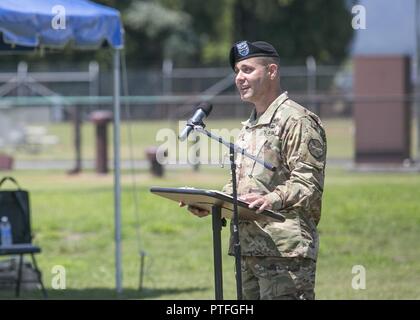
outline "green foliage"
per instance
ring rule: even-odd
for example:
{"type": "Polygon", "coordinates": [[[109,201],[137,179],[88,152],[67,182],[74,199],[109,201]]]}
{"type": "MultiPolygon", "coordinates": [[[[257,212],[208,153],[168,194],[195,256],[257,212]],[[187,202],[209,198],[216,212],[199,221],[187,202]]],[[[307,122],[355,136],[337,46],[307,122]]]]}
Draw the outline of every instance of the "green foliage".
{"type": "MultiPolygon", "coordinates": [[[[314,56],[319,63],[338,64],[345,59],[352,36],[350,4],[354,4],[354,0],[313,0],[309,1],[299,0],[214,0],[210,1],[182,0],[135,1],[95,0],[97,2],[120,10],[125,30],[125,45],[127,61],[130,66],[154,66],[160,68],[164,59],[168,58],[173,59],[175,66],[195,66],[199,65],[228,66],[228,53],[232,43],[245,39],[252,41],[263,40],[273,43],[279,52],[282,62],[286,64],[303,64],[308,56],[314,56]]],[[[71,63],[96,59],[106,67],[109,67],[109,53],[103,50],[88,52],[75,51],[68,48],[58,54],[48,55],[48,61],[55,63],[64,61],[71,63]]],[[[39,54],[25,57],[28,61],[45,61],[45,56],[39,54]]],[[[22,57],[4,57],[3,62],[17,63],[22,57]]]]}
{"type": "Polygon", "coordinates": [[[260,39],[270,42],[277,48],[282,61],[294,64],[304,64],[307,56],[314,56],[319,63],[340,63],[346,56],[347,51],[353,32],[351,25],[351,14],[345,1],[336,1],[314,0],[310,1],[296,0],[281,1],[277,0],[264,0],[260,1],[244,0],[236,0],[234,6],[234,28],[233,32],[235,41],[246,39],[253,41],[260,39]]]}
{"type": "Polygon", "coordinates": [[[219,0],[208,2],[203,2],[191,0],[161,0],[160,2],[175,10],[180,10],[188,13],[193,17],[192,25],[202,42],[201,61],[205,63],[227,65],[227,56],[232,43],[244,39],[252,41],[263,40],[273,43],[278,50],[283,62],[293,64],[304,64],[307,56],[313,55],[320,63],[330,63],[340,64],[345,58],[353,33],[351,26],[351,14],[349,8],[353,1],[333,1],[315,0],[311,1],[295,0],[219,0]]]}
{"type": "Polygon", "coordinates": [[[180,0],[160,0],[161,3],[175,10],[180,10],[188,13],[192,18],[192,26],[199,37],[201,53],[199,63],[215,64],[220,63],[223,65],[227,63],[227,53],[232,43],[232,18],[233,0],[216,0],[210,1],[180,0]]]}
{"type": "Polygon", "coordinates": [[[185,12],[172,10],[164,7],[158,3],[152,2],[139,1],[133,3],[125,13],[124,18],[127,34],[127,56],[132,57],[140,54],[140,59],[136,59],[135,62],[131,58],[131,64],[136,63],[142,63],[146,62],[150,65],[156,64],[160,67],[163,59],[170,59],[182,62],[194,56],[198,50],[198,41],[191,25],[191,16],[185,12]]]}

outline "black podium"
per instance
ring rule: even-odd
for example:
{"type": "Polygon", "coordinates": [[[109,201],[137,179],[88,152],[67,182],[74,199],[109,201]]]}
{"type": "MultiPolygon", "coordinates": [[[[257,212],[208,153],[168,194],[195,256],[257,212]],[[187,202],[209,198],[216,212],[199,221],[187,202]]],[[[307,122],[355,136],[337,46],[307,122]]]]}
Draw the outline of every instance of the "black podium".
{"type": "MultiPolygon", "coordinates": [[[[222,256],[221,253],[221,240],[222,218],[232,219],[234,207],[233,202],[233,197],[219,191],[190,188],[175,188],[153,187],[149,190],[155,194],[174,201],[184,203],[201,209],[208,210],[212,215],[213,243],[214,265],[215,293],[216,300],[223,300],[222,256]]],[[[238,209],[239,219],[243,220],[264,221],[272,221],[283,222],[286,218],[281,214],[270,210],[266,210],[261,213],[255,213],[258,208],[252,209],[248,208],[248,203],[238,200],[238,209]]]]}

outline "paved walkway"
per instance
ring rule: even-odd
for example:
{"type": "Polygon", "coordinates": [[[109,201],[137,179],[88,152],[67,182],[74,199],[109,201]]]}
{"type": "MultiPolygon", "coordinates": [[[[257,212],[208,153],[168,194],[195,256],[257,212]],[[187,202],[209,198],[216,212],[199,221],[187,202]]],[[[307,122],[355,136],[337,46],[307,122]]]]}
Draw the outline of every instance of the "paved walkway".
{"type": "MultiPolygon", "coordinates": [[[[43,170],[53,169],[60,170],[69,170],[75,167],[75,160],[20,160],[16,159],[14,163],[14,169],[19,170],[31,170],[29,169],[38,170],[36,169],[43,170]]],[[[341,167],[350,167],[352,164],[352,160],[340,159],[328,159],[328,166],[341,167]]],[[[147,160],[134,160],[134,169],[145,169],[149,168],[149,164],[147,160]]],[[[82,169],[95,169],[95,164],[94,160],[83,160],[82,163],[82,169]]],[[[128,160],[121,160],[121,169],[130,169],[132,166],[132,162],[128,160]]],[[[178,165],[167,165],[168,169],[183,168],[190,167],[191,165],[178,165]]],[[[113,163],[111,160],[109,163],[109,168],[113,168],[113,163]]],[[[225,166],[229,166],[226,163],[225,166]]],[[[217,166],[216,164],[211,166],[217,166]]]]}
{"type": "MultiPolygon", "coordinates": [[[[356,172],[420,172],[420,164],[414,164],[410,166],[386,165],[358,165],[357,167],[351,159],[327,159],[327,166],[330,168],[341,168],[356,172]]],[[[75,160],[15,160],[14,165],[14,170],[58,170],[69,171],[75,167],[75,160]]],[[[147,160],[134,160],[134,169],[149,169],[149,164],[147,160]]],[[[95,160],[84,160],[82,163],[82,169],[94,170],[95,166],[95,160]]],[[[182,165],[178,164],[164,166],[169,170],[174,169],[184,169],[193,166],[186,164],[182,165]]],[[[121,169],[128,170],[132,168],[132,162],[128,160],[121,160],[121,169]]],[[[108,165],[110,169],[114,166],[111,160],[108,165]]],[[[225,168],[230,165],[225,164],[225,168]]]]}

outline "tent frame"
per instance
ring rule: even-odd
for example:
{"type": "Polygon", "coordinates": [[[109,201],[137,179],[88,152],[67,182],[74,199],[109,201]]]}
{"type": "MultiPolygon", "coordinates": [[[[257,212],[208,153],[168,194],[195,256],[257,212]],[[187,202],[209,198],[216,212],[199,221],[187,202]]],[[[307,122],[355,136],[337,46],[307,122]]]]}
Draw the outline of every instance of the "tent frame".
{"type": "MultiPolygon", "coordinates": [[[[118,294],[122,293],[122,266],[121,243],[121,190],[120,177],[121,173],[120,168],[120,93],[120,63],[121,51],[123,47],[123,44],[114,47],[111,42],[108,43],[113,51],[113,114],[114,136],[113,146],[114,148],[114,220],[115,242],[115,266],[116,286],[116,290],[118,294]]],[[[13,50],[21,48],[25,49],[30,47],[17,45],[10,45],[10,50],[6,50],[8,54],[32,53],[38,48],[43,48],[42,45],[31,46],[34,50],[31,49],[20,51],[13,50]]]]}
{"type": "Polygon", "coordinates": [[[115,261],[116,283],[116,289],[117,293],[122,293],[122,265],[121,242],[121,187],[120,178],[121,174],[120,167],[120,55],[120,49],[113,48],[113,82],[114,86],[113,93],[113,104],[114,116],[113,120],[114,128],[113,140],[114,148],[114,217],[115,239],[115,261]]]}

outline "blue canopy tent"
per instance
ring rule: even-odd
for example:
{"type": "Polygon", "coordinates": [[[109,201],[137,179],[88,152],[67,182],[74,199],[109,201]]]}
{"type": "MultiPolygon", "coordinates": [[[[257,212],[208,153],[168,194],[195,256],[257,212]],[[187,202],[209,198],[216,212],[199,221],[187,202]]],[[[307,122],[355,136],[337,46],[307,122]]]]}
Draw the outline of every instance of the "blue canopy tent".
{"type": "Polygon", "coordinates": [[[121,241],[121,225],[120,152],[120,51],[124,47],[123,40],[124,33],[119,12],[114,9],[86,0],[0,0],[0,50],[11,54],[46,48],[63,48],[67,46],[77,49],[98,49],[105,46],[113,48],[113,68],[114,90],[113,94],[114,120],[114,183],[115,227],[115,244],[116,284],[117,292],[122,292],[121,241]]]}

